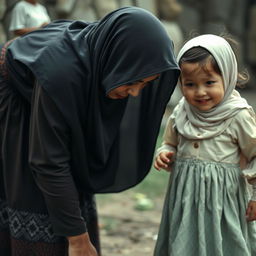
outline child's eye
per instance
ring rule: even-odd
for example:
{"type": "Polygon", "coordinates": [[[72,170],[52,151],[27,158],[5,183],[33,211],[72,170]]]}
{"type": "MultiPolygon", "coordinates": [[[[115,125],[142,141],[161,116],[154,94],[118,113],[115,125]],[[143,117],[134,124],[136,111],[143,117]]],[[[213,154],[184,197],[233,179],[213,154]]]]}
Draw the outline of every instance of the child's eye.
{"type": "Polygon", "coordinates": [[[207,81],[206,83],[207,85],[211,85],[215,83],[215,81],[207,81]]]}
{"type": "Polygon", "coordinates": [[[190,87],[194,86],[193,85],[193,83],[186,83],[184,84],[183,85],[183,86],[190,87]]]}

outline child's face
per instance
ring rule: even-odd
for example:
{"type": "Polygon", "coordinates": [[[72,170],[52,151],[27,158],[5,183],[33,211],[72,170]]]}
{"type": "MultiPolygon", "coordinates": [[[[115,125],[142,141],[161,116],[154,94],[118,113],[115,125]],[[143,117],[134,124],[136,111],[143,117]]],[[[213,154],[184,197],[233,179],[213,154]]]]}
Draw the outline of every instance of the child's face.
{"type": "Polygon", "coordinates": [[[116,88],[112,90],[108,93],[108,97],[112,99],[122,99],[127,97],[130,95],[134,97],[138,96],[141,90],[152,81],[158,78],[160,76],[158,75],[154,75],[149,77],[148,77],[133,83],[134,84],[128,85],[123,85],[116,88]]]}
{"type": "Polygon", "coordinates": [[[185,62],[181,64],[181,82],[182,92],[188,103],[195,107],[201,111],[207,111],[211,109],[221,102],[224,96],[224,86],[222,76],[214,70],[210,61],[208,61],[205,65],[201,66],[197,63],[189,63],[185,62]]]}

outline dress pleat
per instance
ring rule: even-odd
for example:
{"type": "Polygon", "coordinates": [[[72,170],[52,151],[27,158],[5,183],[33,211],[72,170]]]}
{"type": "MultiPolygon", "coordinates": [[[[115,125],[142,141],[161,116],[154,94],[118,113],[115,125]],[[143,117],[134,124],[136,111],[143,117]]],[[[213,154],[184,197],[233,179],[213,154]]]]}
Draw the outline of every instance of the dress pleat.
{"type": "Polygon", "coordinates": [[[177,159],[170,177],[170,181],[166,196],[158,238],[154,254],[156,256],[230,256],[252,256],[256,255],[256,231],[254,222],[247,223],[245,215],[248,199],[247,187],[245,181],[241,176],[241,171],[238,165],[234,164],[213,162],[201,160],[189,159],[177,159]]]}

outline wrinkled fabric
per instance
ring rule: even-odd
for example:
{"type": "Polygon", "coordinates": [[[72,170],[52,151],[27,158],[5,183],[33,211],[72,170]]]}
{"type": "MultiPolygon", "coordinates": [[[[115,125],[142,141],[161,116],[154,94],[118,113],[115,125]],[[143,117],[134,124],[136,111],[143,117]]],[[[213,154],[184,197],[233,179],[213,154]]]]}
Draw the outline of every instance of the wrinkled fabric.
{"type": "Polygon", "coordinates": [[[189,139],[179,134],[175,126],[175,120],[170,116],[163,137],[163,145],[158,149],[157,154],[167,150],[165,145],[172,145],[168,150],[176,152],[175,161],[171,168],[170,184],[167,190],[157,242],[154,256],[179,256],[183,255],[198,256],[251,256],[256,255],[256,222],[246,222],[246,208],[251,197],[251,193],[239,165],[241,152],[249,162],[248,168],[252,168],[250,172],[255,172],[254,168],[256,161],[256,122],[255,115],[246,109],[242,109],[237,115],[233,117],[229,127],[221,134],[212,138],[202,140],[198,139],[189,139]]]}
{"type": "MultiPolygon", "coordinates": [[[[99,22],[89,23],[78,21],[57,21],[50,24],[43,29],[32,32],[14,41],[8,49],[8,58],[9,68],[16,78],[15,87],[23,96],[26,100],[31,101],[33,86],[31,82],[31,74],[35,77],[39,85],[43,87],[55,104],[69,127],[71,139],[71,166],[73,177],[79,189],[92,193],[99,192],[114,192],[123,190],[135,185],[143,179],[150,169],[156,141],[163,113],[176,84],[179,73],[179,69],[173,54],[173,44],[159,20],[147,11],[137,7],[126,7],[110,13],[99,22]],[[112,88],[160,73],[160,79],[151,85],[144,88],[139,97],[119,100],[110,100],[106,95],[112,88]]],[[[37,167],[41,161],[34,154],[36,147],[28,153],[33,171],[37,173],[37,167]]]]}
{"type": "Polygon", "coordinates": [[[154,255],[157,256],[179,256],[183,255],[198,256],[249,256],[256,255],[256,229],[255,222],[246,222],[245,213],[248,201],[248,196],[245,181],[241,176],[239,165],[234,164],[220,163],[203,160],[180,158],[176,160],[170,179],[170,185],[167,191],[159,233],[154,255]]]}
{"type": "Polygon", "coordinates": [[[93,193],[98,192],[120,191],[136,184],[144,178],[150,168],[154,148],[163,112],[177,81],[179,70],[173,55],[173,45],[158,19],[141,8],[123,8],[108,15],[99,22],[89,23],[82,21],[56,21],[41,29],[34,31],[16,39],[4,47],[0,56],[0,140],[1,144],[0,161],[0,254],[6,255],[11,251],[16,255],[66,255],[68,250],[66,237],[88,232],[92,243],[100,254],[97,214],[93,193]],[[160,75],[159,80],[148,86],[137,99],[112,100],[107,97],[108,91],[127,82],[131,82],[156,74],[160,75]]]}

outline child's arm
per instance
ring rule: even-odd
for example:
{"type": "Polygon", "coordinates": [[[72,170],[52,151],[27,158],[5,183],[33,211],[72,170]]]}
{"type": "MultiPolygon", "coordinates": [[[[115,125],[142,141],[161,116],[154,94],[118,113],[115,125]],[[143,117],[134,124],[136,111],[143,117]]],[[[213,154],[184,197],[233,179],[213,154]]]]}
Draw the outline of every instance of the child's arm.
{"type": "Polygon", "coordinates": [[[246,212],[246,217],[248,221],[252,221],[256,220],[256,179],[252,179],[254,180],[248,180],[249,183],[253,182],[255,184],[252,184],[253,193],[250,201],[248,204],[248,206],[246,212]]]}
{"type": "Polygon", "coordinates": [[[174,128],[173,121],[170,117],[167,122],[163,137],[163,142],[161,147],[157,149],[154,164],[155,169],[159,170],[162,169],[169,171],[171,170],[171,164],[174,160],[176,152],[176,145],[178,144],[177,133],[176,129],[174,128]]]}
{"type": "Polygon", "coordinates": [[[256,220],[256,158],[253,158],[250,162],[242,172],[243,177],[245,177],[250,185],[252,185],[252,193],[246,212],[246,217],[248,221],[252,221],[256,220]]]}
{"type": "Polygon", "coordinates": [[[254,112],[249,110],[241,111],[237,117],[237,123],[235,131],[236,131],[238,143],[242,153],[246,158],[247,165],[245,167],[242,171],[242,176],[247,179],[248,183],[252,185],[252,193],[246,212],[246,217],[248,221],[252,221],[256,220],[256,120],[254,112]]]}

